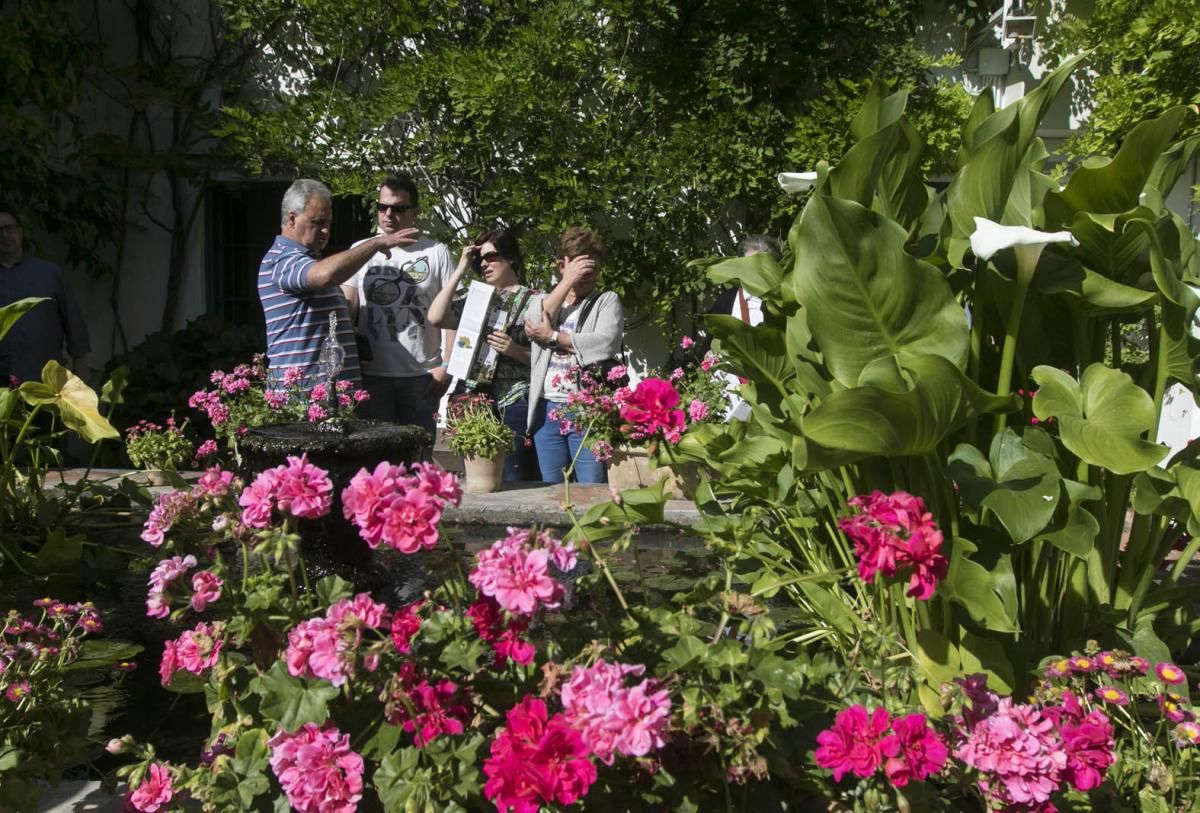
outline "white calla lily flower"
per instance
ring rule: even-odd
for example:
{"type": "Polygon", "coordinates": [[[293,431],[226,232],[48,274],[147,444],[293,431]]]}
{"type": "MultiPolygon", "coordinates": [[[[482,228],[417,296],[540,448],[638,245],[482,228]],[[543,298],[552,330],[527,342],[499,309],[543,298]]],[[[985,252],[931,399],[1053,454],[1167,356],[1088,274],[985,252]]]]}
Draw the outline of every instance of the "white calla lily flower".
{"type": "Polygon", "coordinates": [[[786,192],[793,194],[809,191],[815,186],[819,175],[815,172],[786,172],[778,173],[777,177],[777,181],[786,192]]]}
{"type": "Polygon", "coordinates": [[[1068,242],[1078,246],[1078,242],[1069,231],[1044,232],[1021,226],[1005,226],[981,217],[975,217],[976,231],[969,237],[973,253],[978,257],[985,260],[990,258],[1002,249],[1023,246],[1043,246],[1048,244],[1068,242]]]}

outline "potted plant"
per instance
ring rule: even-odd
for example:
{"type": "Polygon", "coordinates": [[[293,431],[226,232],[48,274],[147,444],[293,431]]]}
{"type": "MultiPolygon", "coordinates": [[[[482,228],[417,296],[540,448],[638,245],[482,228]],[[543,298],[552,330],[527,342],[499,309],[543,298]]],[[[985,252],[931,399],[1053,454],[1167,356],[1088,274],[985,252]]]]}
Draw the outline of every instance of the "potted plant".
{"type": "Polygon", "coordinates": [[[463,395],[452,399],[447,412],[446,425],[448,444],[453,452],[463,456],[466,476],[466,491],[470,493],[489,493],[497,490],[501,481],[504,457],[513,447],[512,430],[505,426],[496,414],[492,400],[483,395],[463,395]]]}
{"type": "Polygon", "coordinates": [[[126,431],[126,452],[132,463],[145,471],[151,485],[161,486],[170,484],[168,472],[176,472],[181,464],[192,458],[195,448],[184,432],[188,422],[177,423],[173,416],[166,419],[165,425],[146,420],[139,421],[126,431]]]}

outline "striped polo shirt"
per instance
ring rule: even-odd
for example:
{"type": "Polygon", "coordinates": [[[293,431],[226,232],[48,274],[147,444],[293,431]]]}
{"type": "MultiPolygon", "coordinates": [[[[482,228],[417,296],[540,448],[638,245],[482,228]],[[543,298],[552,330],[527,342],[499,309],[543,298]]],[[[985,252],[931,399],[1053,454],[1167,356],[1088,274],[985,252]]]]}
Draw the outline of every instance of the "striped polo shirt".
{"type": "Polygon", "coordinates": [[[328,329],[328,319],[331,312],[337,314],[338,338],[346,354],[339,378],[352,380],[357,388],[361,385],[361,374],[354,333],[344,295],[337,284],[311,290],[306,287],[308,271],[317,262],[302,244],[280,235],[263,258],[258,275],[258,292],[265,316],[267,351],[271,381],[278,381],[286,369],[297,366],[303,370],[306,385],[311,386],[320,381],[319,357],[328,329]]]}

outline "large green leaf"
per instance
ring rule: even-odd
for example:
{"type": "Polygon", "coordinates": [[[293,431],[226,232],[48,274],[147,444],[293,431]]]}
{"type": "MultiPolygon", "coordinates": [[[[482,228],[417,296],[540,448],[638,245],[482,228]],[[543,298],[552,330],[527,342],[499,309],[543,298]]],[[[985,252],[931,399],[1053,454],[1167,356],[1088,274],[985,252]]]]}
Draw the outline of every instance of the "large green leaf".
{"type": "Polygon", "coordinates": [[[969,248],[969,237],[975,230],[974,217],[981,217],[1008,225],[1032,225],[1032,210],[1016,213],[1009,203],[1014,191],[1027,199],[1039,182],[1026,177],[1030,171],[1038,171],[1037,160],[1026,155],[1034,146],[1037,128],[1067,79],[1080,60],[1079,56],[1068,60],[1045,77],[1033,91],[1019,101],[991,114],[971,132],[970,156],[946,191],[946,208],[950,229],[948,253],[952,266],[962,267],[963,256],[969,248]]]}
{"type": "Polygon", "coordinates": [[[1117,214],[1136,208],[1139,204],[1139,198],[1162,154],[1185,119],[1192,115],[1188,107],[1181,105],[1170,109],[1157,118],[1141,122],[1128,133],[1117,153],[1111,160],[1093,160],[1073,172],[1067,185],[1061,192],[1051,192],[1045,197],[1044,205],[1047,230],[1055,230],[1069,223],[1077,212],[1117,214]]]}
{"type": "Polygon", "coordinates": [[[277,661],[268,672],[254,679],[250,690],[262,697],[260,709],[265,718],[276,721],[283,730],[294,731],[305,723],[323,724],[329,716],[328,704],[339,695],[339,689],[322,680],[305,681],[290,675],[283,661],[277,661]]]}
{"type": "Polygon", "coordinates": [[[897,222],[909,233],[922,215],[930,196],[923,182],[921,167],[922,140],[910,123],[902,118],[867,136],[850,148],[830,173],[826,191],[837,198],[854,201],[876,211],[897,222]]]}
{"type": "Polygon", "coordinates": [[[898,121],[905,111],[908,95],[906,90],[889,93],[890,88],[882,79],[874,79],[862,105],[850,124],[850,135],[855,142],[861,142],[872,134],[898,121]]]}
{"type": "Polygon", "coordinates": [[[862,455],[921,455],[933,451],[946,436],[982,414],[1012,411],[1018,404],[1017,396],[999,397],[981,390],[942,356],[921,356],[905,361],[902,366],[913,379],[912,390],[900,394],[875,387],[859,387],[830,394],[803,420],[804,435],[810,442],[829,449],[853,452],[862,455]]]}
{"type": "Polygon", "coordinates": [[[3,339],[18,319],[25,313],[42,302],[49,301],[47,297],[27,297],[0,308],[0,339],[3,339]]]}
{"type": "Polygon", "coordinates": [[[1079,504],[1072,501],[1068,506],[1066,518],[1059,527],[1052,528],[1037,538],[1041,541],[1048,542],[1063,551],[1085,561],[1095,546],[1095,541],[1101,526],[1092,513],[1079,504]]]}
{"type": "Polygon", "coordinates": [[[1041,420],[1056,419],[1061,440],[1068,450],[1090,465],[1100,466],[1118,474],[1130,474],[1142,471],[1158,463],[1169,452],[1168,448],[1142,439],[1141,435],[1154,429],[1157,423],[1153,400],[1124,373],[1096,362],[1088,367],[1079,383],[1063,371],[1045,365],[1036,367],[1031,375],[1040,386],[1033,402],[1034,413],[1041,420]]]}
{"type": "Polygon", "coordinates": [[[709,267],[707,274],[710,279],[721,284],[737,283],[753,294],[760,297],[777,297],[784,272],[770,253],[758,253],[747,256],[728,259],[709,267]]]}
{"type": "Polygon", "coordinates": [[[31,405],[49,405],[57,409],[64,424],[91,443],[106,439],[119,438],[119,433],[98,411],[99,402],[96,392],[79,378],[56,361],[50,360],[42,370],[42,382],[28,381],[22,383],[18,389],[22,399],[31,405]]]}
{"type": "Polygon", "coordinates": [[[792,236],[797,268],[792,276],[795,298],[806,307],[809,327],[830,373],[845,386],[855,386],[864,367],[880,357],[895,356],[902,358],[929,354],[942,355],[960,369],[965,365],[968,346],[966,316],[938,268],[909,256],[905,251],[906,231],[893,221],[854,202],[814,195],[807,203],[792,236]]]}
{"type": "Polygon", "coordinates": [[[749,381],[755,388],[751,402],[777,406],[792,390],[791,381],[796,375],[797,365],[788,355],[785,335],[780,329],[766,324],[751,326],[734,317],[714,315],[707,317],[706,322],[712,334],[720,343],[720,351],[735,372],[749,381]]]}
{"type": "Polygon", "coordinates": [[[1014,542],[1021,543],[1030,539],[1050,523],[1059,502],[1061,476],[1054,460],[1026,446],[1011,428],[993,437],[988,459],[974,446],[960,444],[951,456],[947,472],[959,486],[960,496],[974,508],[988,508],[1006,529],[1014,542]]]}
{"type": "Polygon", "coordinates": [[[961,538],[954,538],[947,576],[937,588],[966,610],[972,619],[990,630],[998,632],[1016,632],[1018,628],[997,592],[991,573],[984,567],[969,557],[977,548],[973,543],[961,538]]]}

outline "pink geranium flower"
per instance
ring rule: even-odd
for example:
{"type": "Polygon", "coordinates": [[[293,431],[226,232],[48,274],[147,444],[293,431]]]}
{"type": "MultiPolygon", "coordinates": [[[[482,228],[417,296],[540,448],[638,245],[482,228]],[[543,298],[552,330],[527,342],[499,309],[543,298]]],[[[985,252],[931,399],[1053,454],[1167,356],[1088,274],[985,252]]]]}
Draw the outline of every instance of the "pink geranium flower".
{"type": "Polygon", "coordinates": [[[569,806],[585,795],[598,774],[588,758],[588,749],[581,736],[561,714],[547,720],[545,702],[527,695],[506,716],[507,725],[493,740],[490,757],[485,760],[483,769],[487,778],[483,794],[502,811],[513,809],[521,813],[536,813],[541,804],[569,806]]]}
{"type": "Polygon", "coordinates": [[[529,619],[518,616],[507,616],[494,599],[482,596],[468,608],[467,614],[481,639],[492,647],[494,657],[493,668],[502,670],[510,659],[518,664],[525,665],[532,662],[535,654],[535,647],[520,636],[528,629],[529,619]]]}
{"type": "Polygon", "coordinates": [[[443,680],[435,684],[422,680],[404,690],[409,703],[400,702],[389,704],[392,712],[387,719],[392,725],[402,725],[404,730],[414,734],[414,744],[421,749],[442,734],[454,735],[464,733],[464,723],[470,720],[472,712],[471,707],[464,692],[453,681],[443,680]]]}
{"type": "Polygon", "coordinates": [[[606,764],[612,764],[616,753],[639,757],[663,747],[670,716],[670,702],[667,690],[657,690],[657,683],[649,678],[630,686],[625,685],[626,676],[643,674],[645,667],[640,665],[610,664],[601,660],[589,667],[576,667],[561,693],[565,718],[583,734],[584,740],[593,753],[606,764]]]}
{"type": "Polygon", "coordinates": [[[1068,758],[1056,734],[1053,721],[1044,716],[1032,705],[1013,705],[1011,698],[1002,698],[993,714],[982,721],[972,730],[966,742],[956,750],[955,755],[965,763],[979,771],[978,785],[987,798],[1000,805],[1044,805],[1059,787],[1068,758]]]}
{"type": "Polygon", "coordinates": [[[326,515],[330,510],[332,499],[332,484],[327,471],[308,462],[305,453],[298,458],[290,455],[285,466],[276,467],[275,471],[277,476],[275,496],[279,510],[300,518],[315,519],[326,515]]]}
{"type": "Polygon", "coordinates": [[[636,439],[650,438],[660,432],[681,431],[685,424],[684,412],[677,407],[680,401],[679,392],[666,380],[652,377],[642,380],[626,399],[620,410],[620,418],[627,423],[629,437],[636,439]]]}
{"type": "Polygon", "coordinates": [[[299,623],[289,631],[285,660],[290,674],[296,677],[325,679],[335,686],[341,686],[351,675],[353,654],[336,623],[326,618],[315,618],[299,623]]]}
{"type": "Polygon", "coordinates": [[[436,547],[439,537],[438,526],[444,506],[461,500],[461,491],[456,478],[431,464],[417,464],[410,475],[403,465],[394,466],[386,461],[379,463],[373,471],[361,469],[342,493],[343,514],[359,528],[361,537],[374,549],[382,542],[406,554],[436,547]]]}
{"type": "Polygon", "coordinates": [[[424,601],[418,601],[405,606],[395,612],[392,618],[390,633],[392,642],[397,652],[407,654],[411,652],[412,641],[420,629],[422,622],[418,612],[425,603],[424,601]]]}
{"type": "Polygon", "coordinates": [[[1094,710],[1078,722],[1065,722],[1061,725],[1060,732],[1063,748],[1067,758],[1067,763],[1063,770],[1063,779],[1080,791],[1092,790],[1102,783],[1107,769],[1115,760],[1115,747],[1113,725],[1102,711],[1094,710]]]}
{"type": "Polygon", "coordinates": [[[312,723],[307,723],[293,734],[280,730],[267,742],[271,750],[270,764],[283,789],[292,808],[301,813],[353,813],[362,795],[363,759],[349,746],[349,737],[333,727],[323,729],[312,723]]]}
{"type": "Polygon", "coordinates": [[[853,705],[839,712],[832,727],[818,734],[815,758],[818,765],[832,770],[835,781],[840,781],[848,771],[862,778],[870,778],[883,761],[883,739],[889,727],[890,718],[884,707],[877,708],[870,712],[862,705],[853,705]]]}
{"type": "Polygon", "coordinates": [[[142,813],[155,813],[170,803],[174,797],[171,774],[165,765],[155,762],[150,765],[148,772],[139,785],[131,792],[127,798],[129,805],[142,813]]]}
{"type": "Polygon", "coordinates": [[[895,719],[892,723],[892,734],[884,739],[881,748],[887,759],[884,766],[887,777],[897,787],[903,787],[913,780],[921,781],[940,771],[948,758],[948,748],[939,734],[927,726],[925,715],[914,714],[895,719]]]}
{"type": "Polygon", "coordinates": [[[170,600],[169,591],[172,585],[189,570],[197,566],[197,559],[191,554],[183,557],[177,556],[161,561],[151,573],[148,579],[149,588],[146,603],[146,615],[155,618],[166,618],[170,613],[170,600]]]}
{"type": "Polygon", "coordinates": [[[222,594],[223,582],[217,575],[210,571],[200,571],[193,575],[192,580],[193,594],[190,601],[190,605],[195,612],[203,612],[208,605],[219,600],[222,594]]]}
{"type": "Polygon", "coordinates": [[[271,522],[275,499],[275,491],[278,479],[275,470],[262,471],[249,486],[244,489],[239,497],[239,504],[242,508],[242,521],[248,528],[267,528],[271,522]]]}
{"type": "Polygon", "coordinates": [[[870,584],[880,572],[886,578],[892,578],[907,569],[909,577],[908,595],[924,601],[930,598],[948,569],[948,562],[941,550],[943,536],[920,498],[902,491],[887,495],[875,490],[870,496],[856,496],[849,501],[850,506],[858,510],[857,514],[839,520],[839,527],[853,543],[858,562],[859,577],[870,584]]]}
{"type": "Polygon", "coordinates": [[[184,632],[176,642],[175,656],[178,668],[199,675],[216,664],[223,644],[222,640],[219,636],[217,627],[211,627],[205,623],[200,623],[192,630],[184,632]]]}

